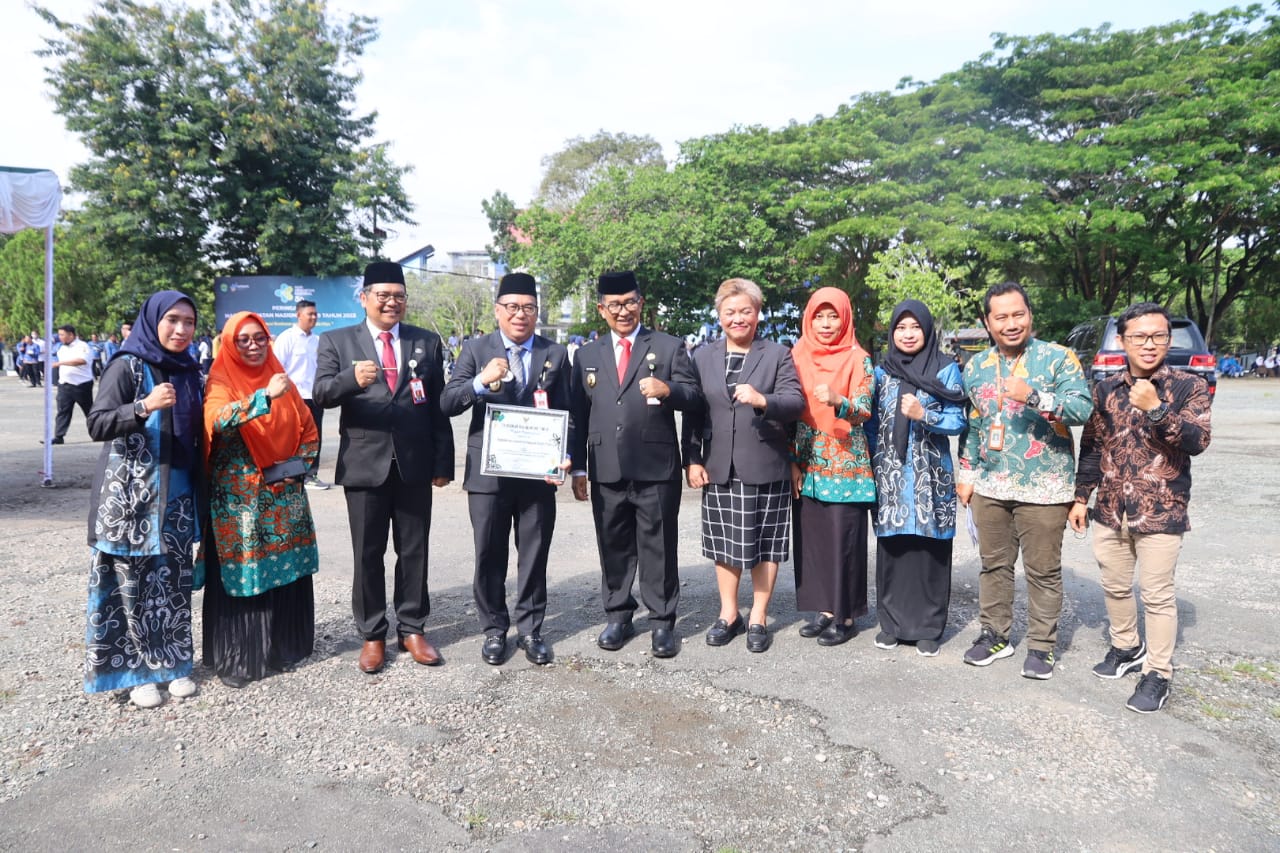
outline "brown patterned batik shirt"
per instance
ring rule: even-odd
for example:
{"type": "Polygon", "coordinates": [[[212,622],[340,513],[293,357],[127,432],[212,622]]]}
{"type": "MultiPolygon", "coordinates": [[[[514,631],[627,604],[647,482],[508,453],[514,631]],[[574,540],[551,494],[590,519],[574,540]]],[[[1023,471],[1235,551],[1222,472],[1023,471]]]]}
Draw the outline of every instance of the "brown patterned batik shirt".
{"type": "Polygon", "coordinates": [[[1190,458],[1201,453],[1210,443],[1210,397],[1204,379],[1163,365],[1150,378],[1161,400],[1170,408],[1167,416],[1157,423],[1128,402],[1133,379],[1127,369],[1096,384],[1094,391],[1095,409],[1084,427],[1076,478],[1076,500],[1086,501],[1095,487],[1098,491],[1092,517],[1099,524],[1118,531],[1124,522],[1132,533],[1182,533],[1190,528],[1187,511],[1191,487],[1190,458]]]}

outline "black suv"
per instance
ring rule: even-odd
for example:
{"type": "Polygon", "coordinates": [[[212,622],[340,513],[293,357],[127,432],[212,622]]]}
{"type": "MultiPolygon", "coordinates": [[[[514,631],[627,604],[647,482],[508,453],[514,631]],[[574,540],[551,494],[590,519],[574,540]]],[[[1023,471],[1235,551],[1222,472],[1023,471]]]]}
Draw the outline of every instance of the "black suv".
{"type": "MultiPolygon", "coordinates": [[[[1098,317],[1075,326],[1067,336],[1067,345],[1075,351],[1092,385],[1104,378],[1125,368],[1127,360],[1116,330],[1116,319],[1111,317],[1098,317]]],[[[1205,380],[1212,400],[1216,392],[1217,378],[1215,357],[1209,352],[1201,332],[1193,321],[1184,317],[1171,319],[1172,337],[1165,361],[1171,368],[1185,370],[1200,376],[1205,380]]]]}

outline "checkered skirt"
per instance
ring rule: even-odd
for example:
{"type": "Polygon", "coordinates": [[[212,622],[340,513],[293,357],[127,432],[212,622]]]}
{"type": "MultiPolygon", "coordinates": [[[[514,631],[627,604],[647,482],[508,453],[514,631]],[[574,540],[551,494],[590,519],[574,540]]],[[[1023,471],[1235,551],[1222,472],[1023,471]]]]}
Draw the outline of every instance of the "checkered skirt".
{"type": "Polygon", "coordinates": [[[761,561],[782,562],[788,558],[791,538],[791,485],[789,480],[750,486],[735,478],[726,485],[711,484],[704,488],[702,499],[702,554],[712,560],[737,568],[749,570],[761,561]]]}

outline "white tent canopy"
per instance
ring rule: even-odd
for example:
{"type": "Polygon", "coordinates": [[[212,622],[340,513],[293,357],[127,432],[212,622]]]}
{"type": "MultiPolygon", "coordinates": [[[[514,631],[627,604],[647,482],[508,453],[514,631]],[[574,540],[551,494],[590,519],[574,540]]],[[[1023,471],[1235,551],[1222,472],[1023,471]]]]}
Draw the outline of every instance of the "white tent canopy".
{"type": "MultiPolygon", "coordinates": [[[[45,229],[45,302],[44,333],[47,337],[53,326],[53,239],[54,227],[60,208],[62,193],[56,174],[49,170],[0,167],[0,233],[13,233],[29,228],[45,229]]],[[[53,473],[52,459],[53,389],[47,380],[44,384],[45,426],[43,484],[51,486],[53,473]]],[[[50,377],[52,350],[46,339],[44,351],[46,377],[50,377]]]]}

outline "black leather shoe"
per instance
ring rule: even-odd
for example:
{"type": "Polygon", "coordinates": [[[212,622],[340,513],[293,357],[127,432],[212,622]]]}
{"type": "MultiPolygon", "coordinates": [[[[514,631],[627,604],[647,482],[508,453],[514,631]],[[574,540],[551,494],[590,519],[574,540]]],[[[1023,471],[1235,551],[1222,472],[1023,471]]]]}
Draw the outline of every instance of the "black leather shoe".
{"type": "Polygon", "coordinates": [[[680,643],[672,628],[658,627],[653,629],[651,638],[653,656],[657,658],[670,658],[676,656],[679,650],[680,643]]]}
{"type": "Polygon", "coordinates": [[[711,646],[724,646],[731,642],[733,638],[745,632],[746,626],[740,614],[731,625],[722,619],[718,619],[705,634],[706,643],[711,646]]]}
{"type": "Polygon", "coordinates": [[[799,636],[810,639],[817,637],[833,622],[833,617],[819,612],[812,621],[806,624],[799,629],[799,636]]]}
{"type": "Polygon", "coordinates": [[[610,622],[602,631],[598,637],[597,643],[600,648],[610,651],[616,651],[622,648],[629,639],[635,635],[635,627],[630,619],[623,622],[610,622]]]}
{"type": "Polygon", "coordinates": [[[846,625],[832,622],[817,638],[817,644],[824,646],[836,646],[844,643],[856,635],[857,631],[852,623],[846,625]]]}
{"type": "Polygon", "coordinates": [[[242,689],[252,682],[250,679],[242,676],[228,675],[219,677],[221,684],[233,689],[242,689]]]}
{"type": "Polygon", "coordinates": [[[552,659],[551,649],[538,634],[525,636],[521,634],[517,640],[518,647],[524,650],[527,659],[532,663],[538,665],[545,665],[550,663],[552,659]]]}
{"type": "Polygon", "coordinates": [[[501,665],[505,659],[506,653],[506,639],[504,635],[486,635],[481,651],[482,659],[487,663],[491,665],[501,665]]]}
{"type": "Polygon", "coordinates": [[[772,636],[768,631],[766,626],[762,624],[753,624],[748,627],[746,642],[747,650],[754,653],[761,653],[765,651],[770,647],[772,640],[772,636]]]}

